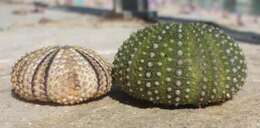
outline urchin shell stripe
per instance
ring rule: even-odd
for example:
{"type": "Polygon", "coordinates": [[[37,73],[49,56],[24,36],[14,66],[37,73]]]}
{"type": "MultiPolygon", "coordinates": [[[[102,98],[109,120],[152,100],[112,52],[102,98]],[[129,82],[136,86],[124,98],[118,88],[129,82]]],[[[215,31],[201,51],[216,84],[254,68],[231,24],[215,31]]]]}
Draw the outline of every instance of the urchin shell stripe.
{"type": "MultiPolygon", "coordinates": [[[[15,73],[15,77],[12,79],[17,82],[13,84],[16,84],[12,86],[16,87],[14,89],[14,91],[17,91],[16,88],[21,88],[23,87],[22,82],[23,84],[23,79],[20,77],[23,77],[23,74],[21,74],[24,66],[29,63],[28,60],[30,57],[29,53],[28,55],[27,53],[25,56],[18,60],[18,62],[16,63],[14,68],[12,68],[16,70],[12,71],[15,73]]],[[[38,53],[39,52],[44,50],[42,48],[41,50],[32,52],[34,54],[38,53]]]]}
{"type": "MultiPolygon", "coordinates": [[[[192,44],[194,48],[195,53],[198,58],[193,58],[193,60],[191,61],[196,62],[192,65],[195,67],[198,67],[198,69],[194,68],[193,69],[192,71],[197,73],[197,80],[195,84],[191,84],[194,86],[191,88],[196,88],[197,86],[197,90],[194,92],[199,92],[196,94],[197,98],[193,100],[196,101],[199,107],[200,106],[206,104],[208,104],[209,96],[211,95],[209,90],[212,87],[207,85],[207,89],[203,89],[203,85],[204,87],[206,85],[203,79],[207,77],[209,72],[208,73],[209,67],[207,66],[203,66],[203,64],[208,64],[207,62],[202,56],[206,55],[206,51],[204,47],[201,45],[204,38],[201,34],[200,31],[202,31],[198,28],[197,28],[196,24],[193,24],[192,26],[192,30],[196,33],[193,37],[194,39],[194,40],[192,44]]],[[[205,45],[209,45],[207,43],[209,42],[205,41],[205,45]]],[[[205,57],[209,57],[208,55],[205,57]]]]}
{"type": "MultiPolygon", "coordinates": [[[[142,38],[144,46],[137,48],[136,52],[133,48],[128,54],[127,52],[123,52],[123,55],[121,56],[127,56],[127,58],[130,57],[130,54],[133,54],[134,56],[132,60],[132,64],[127,63],[128,66],[130,70],[133,74],[129,75],[129,78],[138,79],[138,75],[133,72],[136,72],[133,66],[134,65],[138,63],[138,61],[142,59],[142,56],[139,55],[142,55],[142,50],[145,49],[145,46],[148,46],[153,44],[153,42],[151,38],[146,38],[146,39],[141,36],[139,37],[142,38]]],[[[132,85],[130,86],[134,86],[138,84],[132,82],[127,79],[124,79],[121,84],[122,88],[126,90],[140,91],[140,87],[139,89],[138,86],[137,87],[136,89],[132,88],[130,88],[126,85],[129,83],[132,85]]],[[[129,46],[127,47],[132,47],[134,48],[136,46],[132,46],[130,45],[135,43],[130,41],[128,42],[127,42],[124,44],[129,46]]],[[[130,37],[130,38],[137,41],[140,41],[139,38],[137,38],[133,36],[130,37]]],[[[140,99],[141,99],[142,95],[134,95],[137,97],[140,99]]],[[[140,30],[136,32],[135,35],[142,32],[140,30]]],[[[142,34],[145,35],[149,35],[149,32],[145,33],[142,34]]],[[[122,71],[122,68],[128,68],[126,67],[125,66],[119,69],[122,71]]],[[[138,42],[134,45],[138,45],[139,46],[138,42]]],[[[145,90],[147,89],[143,88],[141,90],[145,90]]],[[[122,49],[126,49],[123,47],[122,45],[122,49]]],[[[151,97],[149,98],[153,99],[153,97],[151,97]]],[[[146,80],[142,81],[143,82],[146,80]]],[[[131,93],[130,95],[132,95],[131,93]]]]}
{"type": "MultiPolygon", "coordinates": [[[[102,70],[106,76],[106,80],[107,84],[106,83],[107,87],[109,82],[110,84],[109,80],[110,79],[108,79],[110,74],[108,73],[106,69],[104,69],[104,66],[108,66],[105,62],[103,67],[102,64],[99,62],[101,61],[99,61],[95,58],[89,55],[87,54],[89,53],[85,53],[87,52],[83,49],[75,48],[76,51],[80,53],[83,53],[83,55],[87,55],[88,57],[93,59],[99,66],[102,70]]],[[[100,58],[100,60],[103,60],[103,58],[100,58]]],[[[98,88],[99,90],[99,87],[98,88]]]]}
{"type": "MultiPolygon", "coordinates": [[[[20,58],[15,64],[14,66],[11,74],[13,74],[11,75],[16,77],[12,77],[11,81],[12,83],[16,83],[15,85],[19,84],[17,82],[18,80],[18,75],[20,72],[20,65],[22,64],[20,64],[24,59],[25,58],[20,58]],[[16,69],[18,70],[13,70],[16,69]]],[[[13,87],[15,87],[14,84],[13,87]]]]}
{"type": "MultiPolygon", "coordinates": [[[[214,81],[213,85],[214,85],[216,90],[217,90],[216,95],[216,99],[219,103],[220,102],[219,99],[222,99],[222,101],[227,100],[224,98],[226,98],[225,94],[223,94],[222,90],[225,90],[224,84],[225,82],[224,83],[225,79],[226,74],[227,75],[224,70],[225,68],[223,64],[224,64],[224,61],[220,58],[224,55],[221,54],[221,50],[220,50],[217,48],[220,43],[220,42],[215,41],[219,38],[217,38],[211,33],[206,33],[206,35],[211,35],[206,37],[213,40],[212,45],[212,50],[214,53],[215,59],[214,57],[215,61],[215,63],[213,59],[212,62],[214,66],[213,66],[213,70],[215,70],[214,72],[215,76],[219,77],[217,78],[215,78],[214,81]],[[218,64],[218,68],[219,69],[214,69],[214,68],[217,67],[218,64]],[[224,77],[224,78],[220,76],[223,75],[224,77]],[[217,64],[215,64],[216,62],[217,64]],[[215,85],[216,84],[218,85],[215,85]]],[[[215,31],[220,31],[216,28],[212,29],[215,31]]]]}
{"type": "MultiPolygon", "coordinates": [[[[20,77],[17,78],[22,80],[18,83],[22,86],[19,87],[23,88],[23,93],[31,93],[31,89],[29,87],[25,87],[28,86],[28,83],[26,83],[27,81],[26,82],[26,77],[29,77],[27,76],[31,74],[27,74],[27,73],[32,65],[31,66],[31,62],[40,56],[42,52],[47,51],[49,48],[45,49],[41,49],[37,51],[33,52],[36,54],[30,54],[26,57],[28,57],[23,64],[20,68],[21,68],[20,73],[20,77]]],[[[33,97],[30,95],[28,95],[24,97],[27,97],[27,100],[33,100],[33,97]]]]}
{"type": "MultiPolygon", "coordinates": [[[[58,51],[59,50],[56,50],[52,51],[46,55],[45,56],[40,62],[37,66],[32,77],[32,82],[31,80],[32,85],[31,83],[31,89],[33,96],[37,96],[35,94],[35,89],[34,88],[35,84],[34,80],[35,81],[36,74],[38,71],[40,67],[46,59],[52,55],[54,53],[58,51]]],[[[53,49],[55,49],[54,47],[53,49]]]]}
{"type": "MultiPolygon", "coordinates": [[[[95,63],[94,65],[93,62],[92,62],[88,59],[92,59],[92,58],[78,50],[79,49],[75,49],[75,51],[81,55],[88,63],[89,61],[89,63],[94,71],[97,78],[97,86],[98,84],[97,91],[98,91],[100,86],[101,86],[100,80],[101,82],[100,77],[100,75],[95,67],[95,63]]],[[[101,67],[100,64],[99,66],[101,67]]]]}
{"type": "MultiPolygon", "coordinates": [[[[201,100],[200,103],[201,104],[203,105],[205,99],[203,98],[207,98],[207,100],[206,104],[208,104],[212,102],[216,102],[216,94],[214,94],[212,90],[215,89],[217,90],[218,89],[214,87],[214,81],[215,81],[213,77],[215,73],[214,73],[213,69],[214,65],[212,61],[214,58],[214,57],[210,52],[212,49],[212,43],[208,41],[205,41],[204,44],[205,45],[202,45],[200,49],[202,48],[205,49],[209,49],[204,51],[206,52],[202,54],[201,53],[202,61],[202,65],[200,66],[205,67],[206,70],[203,73],[203,78],[202,76],[203,84],[203,85],[208,84],[207,87],[208,88],[207,91],[203,89],[203,86],[201,86],[201,91],[200,89],[201,95],[200,93],[202,99],[204,99],[203,102],[201,100]],[[205,91],[206,93],[204,97],[202,93],[205,91]],[[207,59],[203,58],[204,55],[207,59]],[[204,65],[205,64],[207,65],[204,65]]],[[[199,34],[202,40],[207,40],[206,39],[205,35],[199,34]]],[[[198,30],[201,31],[203,30],[198,30]]]]}
{"type": "Polygon", "coordinates": [[[173,86],[173,90],[175,90],[175,94],[173,96],[175,97],[174,101],[176,106],[180,105],[186,102],[186,103],[191,104],[197,102],[198,96],[195,92],[199,91],[199,86],[194,86],[194,83],[198,82],[197,78],[193,76],[192,71],[197,70],[196,65],[191,64],[194,62],[193,58],[191,57],[191,53],[196,48],[194,48],[197,44],[193,41],[197,39],[192,37],[194,36],[189,36],[193,33],[187,30],[192,29],[192,26],[188,25],[189,26],[178,25],[174,25],[175,28],[178,33],[175,33],[173,37],[168,37],[171,39],[175,42],[172,46],[174,47],[175,46],[178,51],[174,51],[176,58],[177,59],[173,59],[173,62],[176,63],[176,66],[171,68],[176,68],[175,79],[176,83],[175,84],[177,85],[177,81],[181,81],[183,85],[179,86],[173,86]],[[180,76],[177,75],[177,70],[182,71],[182,75],[180,76]],[[184,55],[180,55],[180,51],[182,51],[184,55]],[[183,62],[180,65],[179,61],[183,62]],[[180,98],[179,102],[178,103],[178,98],[180,98]],[[182,38],[179,37],[182,36],[182,38]],[[180,92],[180,94],[177,93],[180,92]]]}
{"type": "Polygon", "coordinates": [[[216,100],[216,94],[214,94],[212,90],[218,90],[214,85],[214,77],[213,79],[214,74],[213,67],[214,67],[214,63],[212,62],[214,58],[214,57],[210,51],[212,50],[213,44],[211,41],[210,43],[205,35],[201,33],[206,31],[202,29],[201,29],[198,24],[193,24],[196,25],[192,28],[197,31],[196,32],[198,36],[196,39],[199,44],[199,46],[197,46],[197,49],[200,57],[201,57],[200,61],[200,65],[201,69],[204,69],[204,71],[202,71],[202,75],[201,80],[202,85],[200,85],[200,91],[199,89],[200,94],[199,99],[199,105],[203,105],[203,106],[208,104],[211,102],[215,102],[216,100]],[[202,42],[204,39],[204,43],[202,42]],[[209,84],[208,85],[207,83],[211,83],[209,84]],[[204,58],[209,58],[207,59],[204,58]],[[207,85],[206,87],[206,83],[207,85]],[[201,40],[198,40],[199,39],[201,40]],[[202,52],[203,51],[205,52],[202,52]]]}
{"type": "Polygon", "coordinates": [[[26,63],[25,58],[27,56],[24,56],[24,58],[19,59],[15,65],[13,69],[17,69],[12,71],[12,75],[16,76],[11,79],[14,85],[15,84],[14,86],[13,84],[14,90],[15,92],[16,90],[16,88],[21,86],[19,86],[19,80],[20,82],[19,77],[19,76],[21,72],[21,68],[22,66],[20,65],[24,65],[26,63]]]}
{"type": "Polygon", "coordinates": [[[48,65],[45,71],[44,82],[44,83],[45,96],[48,98],[48,85],[47,87],[48,80],[49,70],[57,54],[59,53],[60,49],[58,49],[54,54],[48,63],[48,65]]]}

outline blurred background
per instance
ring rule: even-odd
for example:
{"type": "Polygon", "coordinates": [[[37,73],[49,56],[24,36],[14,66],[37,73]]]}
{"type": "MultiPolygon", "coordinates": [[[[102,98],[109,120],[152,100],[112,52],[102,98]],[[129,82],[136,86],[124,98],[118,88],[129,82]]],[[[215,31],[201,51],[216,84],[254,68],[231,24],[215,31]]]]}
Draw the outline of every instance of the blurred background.
{"type": "Polygon", "coordinates": [[[76,11],[87,13],[98,14],[103,16],[107,13],[112,11],[117,14],[121,14],[125,17],[133,17],[137,16],[143,18],[151,20],[157,19],[161,17],[171,17],[184,19],[210,21],[221,24],[241,30],[251,31],[256,32],[260,32],[260,23],[259,19],[260,15],[260,0],[0,0],[10,3],[15,3],[32,4],[37,7],[37,11],[41,11],[45,10],[47,6],[50,7],[61,7],[69,9],[76,11]]]}
{"type": "Polygon", "coordinates": [[[96,127],[101,128],[119,128],[124,127],[131,128],[136,127],[140,128],[144,127],[148,128],[186,128],[260,128],[260,44],[260,0],[0,0],[0,114],[0,128],[42,128],[46,127],[55,128],[92,128],[96,127]],[[234,99],[222,105],[200,109],[191,109],[187,108],[179,109],[162,109],[141,104],[137,101],[119,92],[119,90],[113,89],[110,94],[102,99],[89,103],[73,106],[59,106],[41,105],[20,101],[11,96],[10,73],[13,65],[19,58],[27,53],[37,49],[51,45],[77,45],[95,50],[110,62],[112,62],[117,50],[124,41],[134,32],[145,27],[158,22],[175,22],[179,23],[202,22],[221,28],[227,33],[234,38],[243,50],[245,54],[248,66],[248,79],[246,84],[234,98],[234,99]]]}
{"type": "Polygon", "coordinates": [[[184,16],[188,18],[200,19],[211,20],[217,20],[217,18],[224,19],[223,23],[224,22],[230,22],[232,21],[227,21],[228,19],[232,20],[234,18],[238,20],[243,20],[241,21],[237,21],[239,25],[244,25],[243,19],[247,22],[257,23],[260,13],[260,0],[1,0],[6,1],[12,3],[28,3],[26,4],[35,3],[40,3],[53,6],[61,5],[62,6],[87,7],[92,8],[106,9],[111,10],[117,6],[122,6],[123,10],[125,9],[133,11],[139,10],[140,11],[146,11],[146,9],[150,11],[157,11],[158,14],[170,16],[184,16]],[[149,6],[144,9],[139,9],[143,6],[149,6]]]}
{"type": "Polygon", "coordinates": [[[255,31],[259,32],[260,20],[259,22],[260,12],[260,0],[0,0],[10,3],[14,3],[33,4],[38,7],[37,10],[43,11],[45,7],[69,7],[82,12],[91,12],[96,14],[105,13],[104,11],[112,11],[118,14],[122,14],[126,17],[131,17],[136,15],[147,18],[151,18],[153,19],[159,16],[170,17],[175,17],[184,19],[201,20],[212,21],[232,27],[240,26],[241,29],[255,31]]]}
{"type": "Polygon", "coordinates": [[[45,4],[51,6],[61,6],[82,7],[100,9],[115,10],[119,13],[126,10],[131,11],[155,11],[159,14],[157,15],[170,16],[182,17],[184,18],[199,19],[215,21],[227,24],[243,26],[241,25],[253,25],[258,24],[259,17],[260,13],[260,0],[1,0],[6,1],[12,3],[28,3],[26,4],[35,3],[40,3],[45,4]]]}

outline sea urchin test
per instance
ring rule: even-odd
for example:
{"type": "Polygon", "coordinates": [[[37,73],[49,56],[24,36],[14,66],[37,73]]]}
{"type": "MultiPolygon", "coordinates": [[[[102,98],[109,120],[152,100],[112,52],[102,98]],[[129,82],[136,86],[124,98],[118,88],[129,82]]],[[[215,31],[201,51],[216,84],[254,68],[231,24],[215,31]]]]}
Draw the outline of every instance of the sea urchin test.
{"type": "Polygon", "coordinates": [[[139,31],[131,35],[130,38],[123,43],[115,57],[113,70],[112,73],[114,83],[122,88],[123,91],[136,98],[150,101],[154,103],[170,105],[184,105],[205,106],[211,104],[220,103],[232,98],[232,97],[244,84],[246,76],[246,67],[245,58],[242,51],[232,38],[218,28],[208,25],[199,23],[185,24],[170,24],[157,24],[139,31]]]}
{"type": "Polygon", "coordinates": [[[24,56],[17,62],[13,68],[11,80],[12,85],[14,93],[22,98],[30,101],[34,101],[51,102],[62,104],[74,104],[82,102],[91,99],[99,97],[106,94],[110,90],[112,78],[111,77],[111,68],[108,63],[105,62],[103,58],[98,55],[93,51],[89,49],[84,49],[80,47],[66,46],[61,47],[49,47],[40,49],[33,52],[24,56]]]}

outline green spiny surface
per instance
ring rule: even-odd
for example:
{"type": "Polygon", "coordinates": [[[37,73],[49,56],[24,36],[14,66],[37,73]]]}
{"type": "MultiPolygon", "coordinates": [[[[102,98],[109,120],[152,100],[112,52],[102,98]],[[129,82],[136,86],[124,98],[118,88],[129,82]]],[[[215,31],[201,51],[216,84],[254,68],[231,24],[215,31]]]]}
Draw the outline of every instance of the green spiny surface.
{"type": "Polygon", "coordinates": [[[232,98],[232,97],[244,84],[246,76],[246,67],[245,58],[237,43],[235,43],[233,39],[218,28],[208,25],[199,23],[185,24],[168,24],[157,24],[139,31],[131,35],[130,38],[123,43],[115,57],[113,72],[113,80],[115,84],[121,87],[123,91],[136,98],[153,102],[153,103],[171,105],[187,105],[204,106],[209,104],[220,103],[232,98]]]}

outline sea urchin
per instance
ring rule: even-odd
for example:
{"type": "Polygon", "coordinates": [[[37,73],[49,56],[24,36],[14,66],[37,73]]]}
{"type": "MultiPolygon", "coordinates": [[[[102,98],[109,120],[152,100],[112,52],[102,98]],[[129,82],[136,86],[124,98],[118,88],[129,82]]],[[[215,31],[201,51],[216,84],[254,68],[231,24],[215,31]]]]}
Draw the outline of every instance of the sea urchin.
{"type": "Polygon", "coordinates": [[[23,57],[17,62],[13,68],[11,79],[12,86],[14,93],[22,98],[30,101],[34,101],[51,102],[62,104],[74,104],[79,103],[85,101],[89,99],[96,98],[105,94],[110,90],[111,86],[111,67],[98,55],[93,51],[89,49],[84,49],[80,47],[66,46],[61,47],[49,47],[40,49],[33,52],[23,57]]]}
{"type": "Polygon", "coordinates": [[[136,98],[150,101],[156,103],[170,105],[187,105],[204,106],[213,103],[223,102],[231,98],[244,84],[246,76],[246,67],[245,58],[242,51],[236,43],[226,34],[218,28],[205,24],[200,23],[182,24],[166,23],[151,26],[132,34],[130,38],[123,43],[118,52],[113,63],[114,65],[112,73],[114,83],[122,88],[123,91],[136,98]]]}

